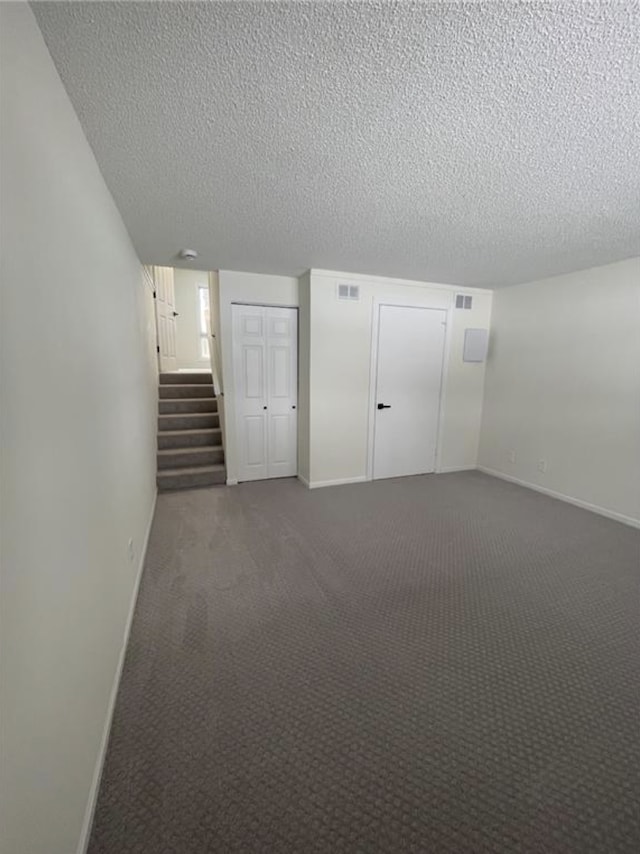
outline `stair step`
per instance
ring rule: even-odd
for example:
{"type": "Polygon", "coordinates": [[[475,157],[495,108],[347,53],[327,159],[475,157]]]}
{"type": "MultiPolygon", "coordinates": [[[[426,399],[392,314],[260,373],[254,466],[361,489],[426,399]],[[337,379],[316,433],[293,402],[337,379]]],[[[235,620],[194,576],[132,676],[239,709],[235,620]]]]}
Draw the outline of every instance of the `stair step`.
{"type": "Polygon", "coordinates": [[[219,417],[217,413],[213,412],[204,412],[200,413],[161,414],[158,418],[158,428],[159,432],[184,430],[208,428],[219,428],[219,417]]]}
{"type": "Polygon", "coordinates": [[[173,384],[212,384],[212,376],[210,372],[171,372],[169,373],[160,373],[159,378],[160,385],[173,384]]]}
{"type": "Polygon", "coordinates": [[[201,466],[209,466],[223,463],[224,459],[224,452],[222,446],[212,446],[173,448],[161,450],[157,451],[157,465],[159,470],[201,466]]]}
{"type": "Polygon", "coordinates": [[[226,473],[224,464],[217,464],[208,466],[167,469],[158,472],[157,479],[157,485],[160,491],[166,491],[216,485],[222,485],[226,483],[226,473]]]}
{"type": "Polygon", "coordinates": [[[161,450],[173,448],[185,448],[197,446],[216,446],[221,445],[222,441],[221,432],[220,428],[210,428],[208,429],[194,429],[172,430],[163,431],[158,434],[158,448],[161,450]]]}
{"type": "Polygon", "coordinates": [[[216,398],[208,398],[187,398],[165,399],[159,400],[159,412],[161,415],[168,414],[175,414],[184,413],[188,414],[204,412],[212,412],[214,413],[218,411],[218,403],[216,398]]]}
{"type": "Polygon", "coordinates": [[[168,384],[159,386],[159,395],[160,399],[188,398],[214,398],[214,390],[212,384],[196,383],[198,384],[168,384]]]}

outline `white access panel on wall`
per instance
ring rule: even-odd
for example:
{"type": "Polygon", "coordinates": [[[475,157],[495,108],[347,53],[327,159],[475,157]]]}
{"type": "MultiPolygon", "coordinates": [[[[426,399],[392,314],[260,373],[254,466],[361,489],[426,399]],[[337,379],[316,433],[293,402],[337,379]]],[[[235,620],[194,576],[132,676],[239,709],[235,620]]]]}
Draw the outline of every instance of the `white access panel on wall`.
{"type": "Polygon", "coordinates": [[[235,391],[237,440],[239,463],[238,481],[244,481],[297,475],[297,309],[262,306],[233,305],[233,352],[235,391]]]}
{"type": "Polygon", "coordinates": [[[486,360],[488,348],[488,329],[467,328],[465,331],[463,351],[463,362],[482,363],[486,360]]]}
{"type": "Polygon", "coordinates": [[[401,305],[380,305],[379,309],[374,414],[373,478],[386,478],[434,472],[435,467],[447,313],[443,310],[401,305]]]}

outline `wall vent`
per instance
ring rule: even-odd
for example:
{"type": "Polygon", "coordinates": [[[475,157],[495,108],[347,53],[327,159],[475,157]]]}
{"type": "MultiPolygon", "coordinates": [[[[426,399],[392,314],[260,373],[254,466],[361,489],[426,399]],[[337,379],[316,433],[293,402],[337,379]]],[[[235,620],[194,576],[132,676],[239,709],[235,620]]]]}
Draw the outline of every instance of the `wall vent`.
{"type": "Polygon", "coordinates": [[[457,294],[456,296],[455,305],[456,309],[472,309],[472,295],[457,294]]]}
{"type": "Polygon", "coordinates": [[[360,297],[360,290],[359,285],[341,284],[338,284],[338,299],[343,300],[358,301],[360,297]]]}

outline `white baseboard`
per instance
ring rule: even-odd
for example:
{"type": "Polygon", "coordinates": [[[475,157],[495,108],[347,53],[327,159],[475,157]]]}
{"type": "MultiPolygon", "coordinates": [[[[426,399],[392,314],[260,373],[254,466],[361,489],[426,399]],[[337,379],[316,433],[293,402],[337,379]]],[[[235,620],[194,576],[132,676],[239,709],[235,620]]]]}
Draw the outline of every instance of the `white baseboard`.
{"type": "Polygon", "coordinates": [[[117,665],[108,705],[104,728],[89,795],[79,842],[77,849],[77,854],[85,854],[88,846],[108,743],[116,700],[126,653],[134,613],[152,525],[154,517],[157,497],[156,489],[142,548],[124,633],[122,645],[117,665]]]}
{"type": "Polygon", "coordinates": [[[238,480],[234,478],[227,478],[226,483],[226,485],[231,486],[238,485],[238,480]]]}
{"type": "Polygon", "coordinates": [[[298,472],[297,477],[298,479],[305,487],[310,488],[310,484],[308,480],[300,474],[298,472]]]}
{"type": "Polygon", "coordinates": [[[365,482],[370,479],[365,476],[359,476],[354,478],[348,478],[332,480],[305,482],[309,489],[322,488],[326,487],[359,483],[365,482]]]}
{"type": "Polygon", "coordinates": [[[474,471],[477,467],[474,465],[468,465],[466,466],[452,466],[444,467],[437,469],[435,473],[438,474],[450,473],[466,471],[474,471]]]}
{"type": "Polygon", "coordinates": [[[608,509],[541,486],[484,466],[478,466],[477,470],[500,479],[528,488],[554,498],[614,520],[635,528],[640,528],[640,519],[635,519],[608,509]]]}

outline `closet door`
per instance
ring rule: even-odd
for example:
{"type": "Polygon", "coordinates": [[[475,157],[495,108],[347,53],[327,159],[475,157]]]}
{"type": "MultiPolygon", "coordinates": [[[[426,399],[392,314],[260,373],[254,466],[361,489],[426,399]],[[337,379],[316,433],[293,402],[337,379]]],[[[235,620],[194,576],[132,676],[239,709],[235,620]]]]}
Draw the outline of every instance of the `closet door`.
{"type": "Polygon", "coordinates": [[[235,384],[236,440],[239,460],[238,479],[242,481],[268,478],[267,457],[267,424],[268,398],[266,378],[266,323],[265,308],[257,306],[232,305],[233,323],[233,351],[235,384]]]}
{"type": "Polygon", "coordinates": [[[237,443],[239,459],[238,480],[243,481],[277,477],[295,476],[297,472],[297,309],[258,306],[234,305],[232,309],[233,321],[233,347],[237,443]]]}
{"type": "Polygon", "coordinates": [[[268,428],[267,465],[268,477],[280,477],[295,476],[297,472],[297,310],[289,308],[270,308],[266,308],[267,338],[267,387],[268,391],[267,412],[268,428]]]}

